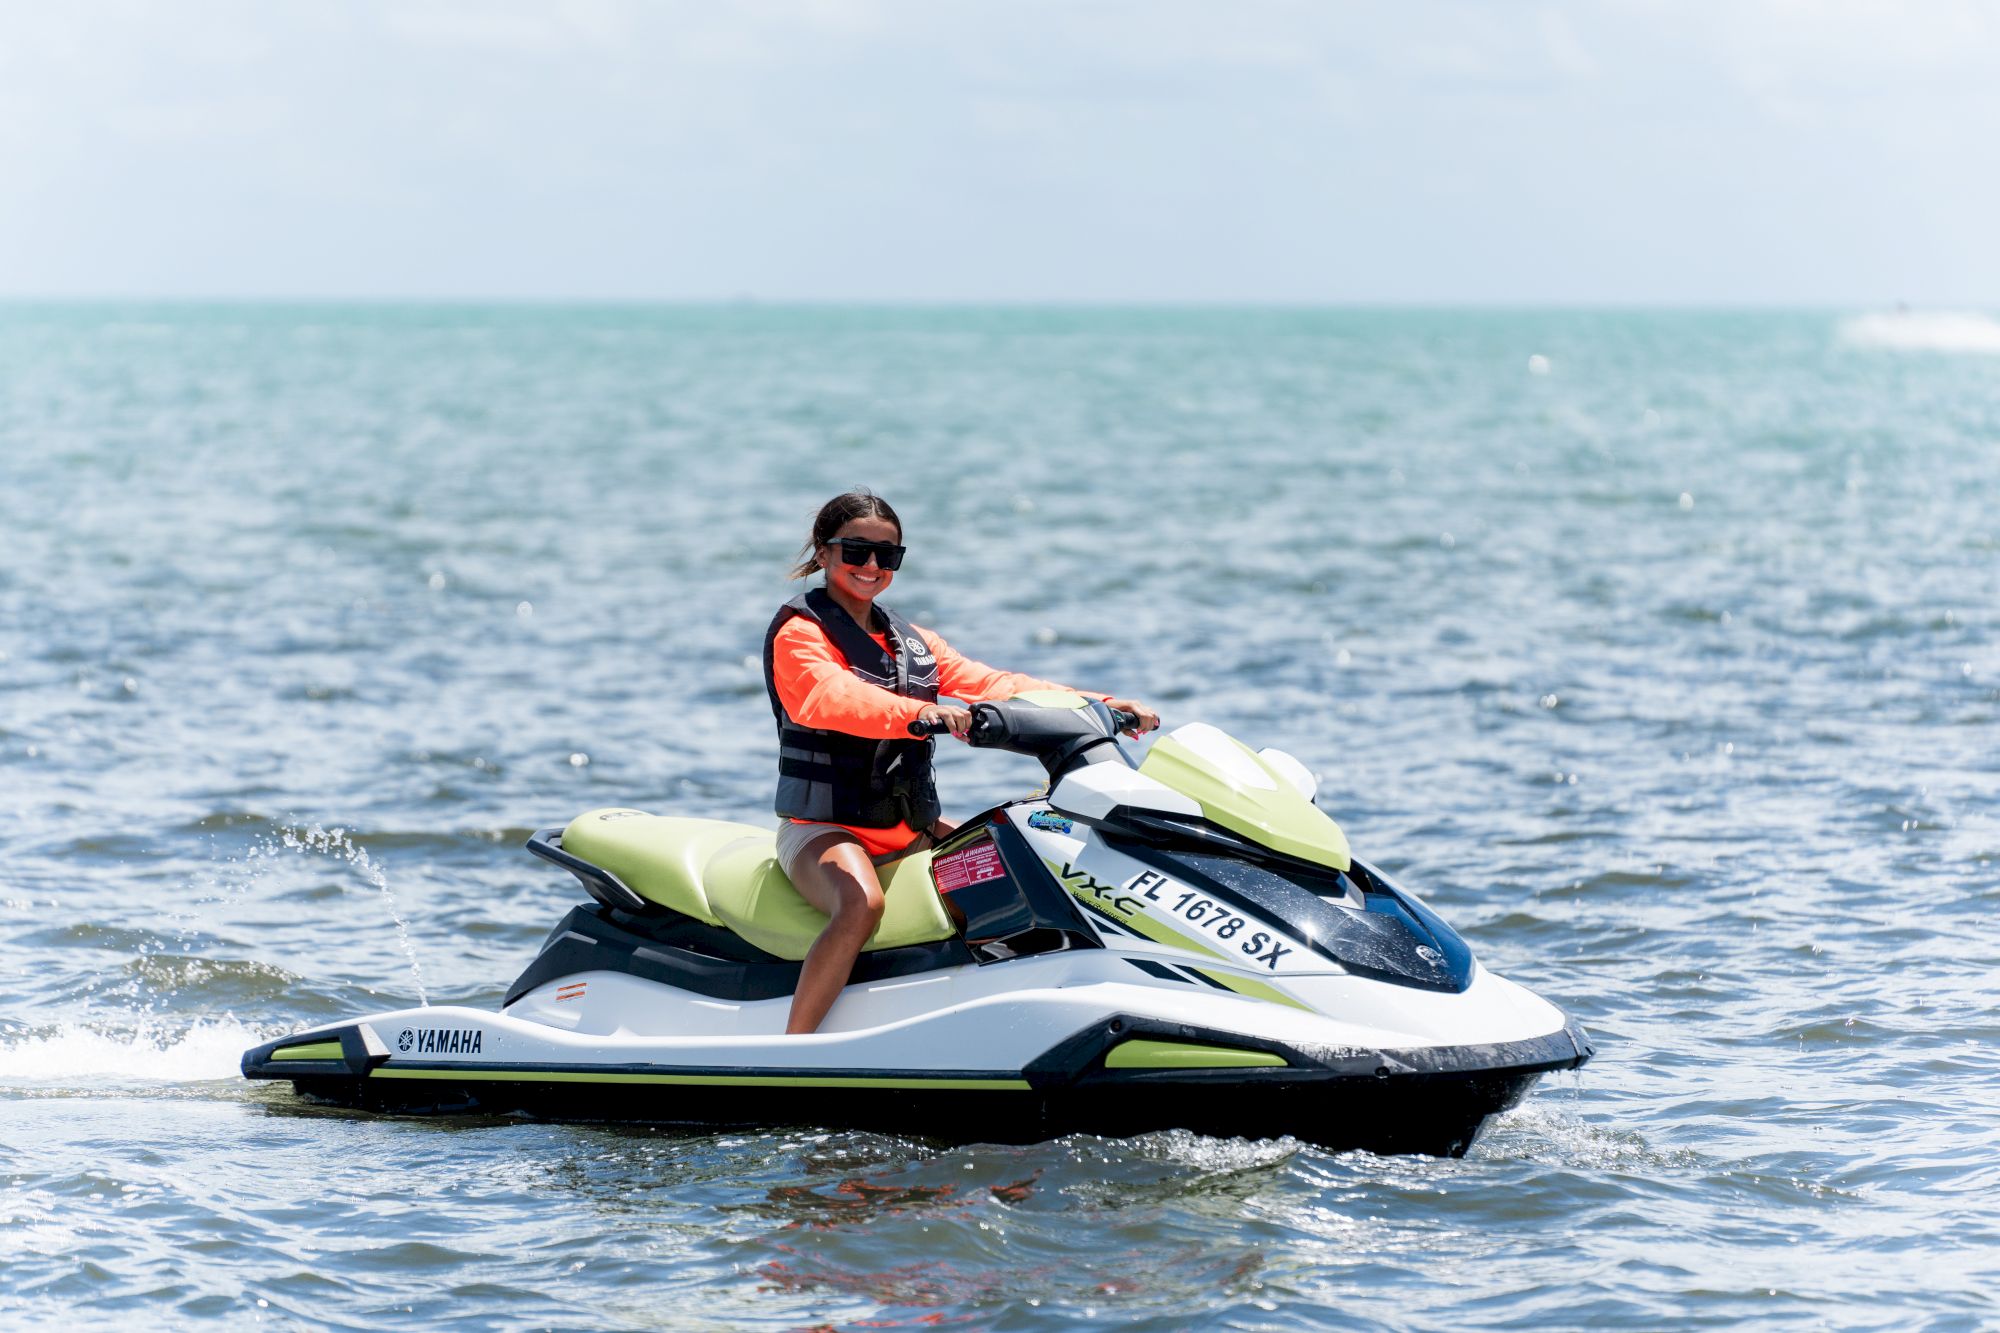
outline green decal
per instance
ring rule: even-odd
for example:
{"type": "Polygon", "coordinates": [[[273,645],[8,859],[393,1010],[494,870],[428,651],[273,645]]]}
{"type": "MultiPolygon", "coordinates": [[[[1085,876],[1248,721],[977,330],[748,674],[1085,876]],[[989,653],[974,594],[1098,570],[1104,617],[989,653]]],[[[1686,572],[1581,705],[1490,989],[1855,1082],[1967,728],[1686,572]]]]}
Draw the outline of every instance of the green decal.
{"type": "Polygon", "coordinates": [[[340,1060],[345,1058],[340,1041],[334,1040],[277,1048],[269,1057],[270,1061],[289,1061],[340,1060]]]}
{"type": "Polygon", "coordinates": [[[1267,983],[1233,973],[1198,967],[1194,970],[1228,988],[1245,996],[1312,1012],[1316,1011],[1279,989],[1267,983]]]}
{"type": "Polygon", "coordinates": [[[1112,1069],[1182,1069],[1283,1067],[1288,1064],[1282,1057],[1271,1053],[1201,1044],[1144,1039],[1125,1041],[1106,1056],[1105,1067],[1112,1069]]]}
{"type": "Polygon", "coordinates": [[[1138,772],[1198,801],[1207,819],[1277,851],[1344,872],[1352,865],[1346,838],[1336,823],[1247,747],[1221,733],[1206,729],[1235,747],[1254,772],[1268,776],[1270,787],[1240,781],[1172,735],[1160,737],[1140,765],[1138,772]]]}
{"type": "Polygon", "coordinates": [[[723,1075],[538,1069],[534,1070],[505,1070],[470,1067],[457,1069],[403,1068],[387,1065],[371,1071],[371,1077],[455,1081],[552,1082],[590,1084],[636,1084],[808,1088],[848,1088],[1023,1091],[1030,1090],[1030,1084],[1023,1079],[1006,1077],[972,1079],[952,1078],[764,1075],[723,1075]]]}

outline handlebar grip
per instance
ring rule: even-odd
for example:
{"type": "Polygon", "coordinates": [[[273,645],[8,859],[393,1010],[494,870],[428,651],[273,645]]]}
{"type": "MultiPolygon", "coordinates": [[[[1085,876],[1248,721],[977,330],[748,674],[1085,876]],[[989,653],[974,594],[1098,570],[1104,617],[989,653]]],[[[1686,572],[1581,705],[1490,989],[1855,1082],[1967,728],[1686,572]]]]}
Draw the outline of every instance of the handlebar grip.
{"type": "Polygon", "coordinates": [[[1137,728],[1139,721],[1138,715],[1117,708],[1107,708],[1118,728],[1122,732],[1130,732],[1137,728]]]}
{"type": "Polygon", "coordinates": [[[920,738],[950,734],[950,725],[945,721],[928,722],[918,719],[907,724],[907,731],[911,736],[920,738]]]}

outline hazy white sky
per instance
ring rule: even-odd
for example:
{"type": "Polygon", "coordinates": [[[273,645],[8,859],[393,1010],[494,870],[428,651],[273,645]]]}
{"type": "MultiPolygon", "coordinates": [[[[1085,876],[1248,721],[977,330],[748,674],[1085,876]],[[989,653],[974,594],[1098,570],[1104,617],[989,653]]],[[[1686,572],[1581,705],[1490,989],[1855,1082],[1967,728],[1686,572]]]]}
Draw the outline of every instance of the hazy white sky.
{"type": "Polygon", "coordinates": [[[653,0],[361,0],[284,4],[263,0],[0,0],[0,295],[367,296],[1118,301],[2000,304],[2000,5],[1974,0],[1529,3],[1342,3],[1337,0],[653,0]]]}

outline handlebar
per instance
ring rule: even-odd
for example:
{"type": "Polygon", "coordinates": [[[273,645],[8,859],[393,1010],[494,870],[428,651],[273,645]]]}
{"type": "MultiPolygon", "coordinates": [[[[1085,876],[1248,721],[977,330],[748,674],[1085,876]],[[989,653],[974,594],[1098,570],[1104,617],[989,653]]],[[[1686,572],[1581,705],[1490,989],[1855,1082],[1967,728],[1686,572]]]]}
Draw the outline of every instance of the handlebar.
{"type": "MultiPolygon", "coordinates": [[[[949,734],[951,729],[948,723],[941,720],[929,722],[918,719],[910,722],[907,726],[908,733],[914,737],[923,738],[949,734]]],[[[1120,733],[1134,734],[1139,724],[1138,715],[1119,709],[1108,709],[1120,733]]],[[[977,715],[969,738],[977,743],[981,728],[977,715]]]]}

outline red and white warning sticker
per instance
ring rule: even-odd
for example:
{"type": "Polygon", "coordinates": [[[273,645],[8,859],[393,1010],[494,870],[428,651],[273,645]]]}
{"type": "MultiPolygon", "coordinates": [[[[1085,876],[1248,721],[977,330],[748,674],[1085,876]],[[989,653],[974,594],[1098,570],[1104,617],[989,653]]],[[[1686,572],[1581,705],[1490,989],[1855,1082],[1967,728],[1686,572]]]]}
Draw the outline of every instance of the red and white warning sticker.
{"type": "Polygon", "coordinates": [[[997,847],[990,839],[983,839],[965,848],[933,860],[933,874],[939,893],[948,893],[983,882],[1004,877],[1006,872],[997,847]]]}

